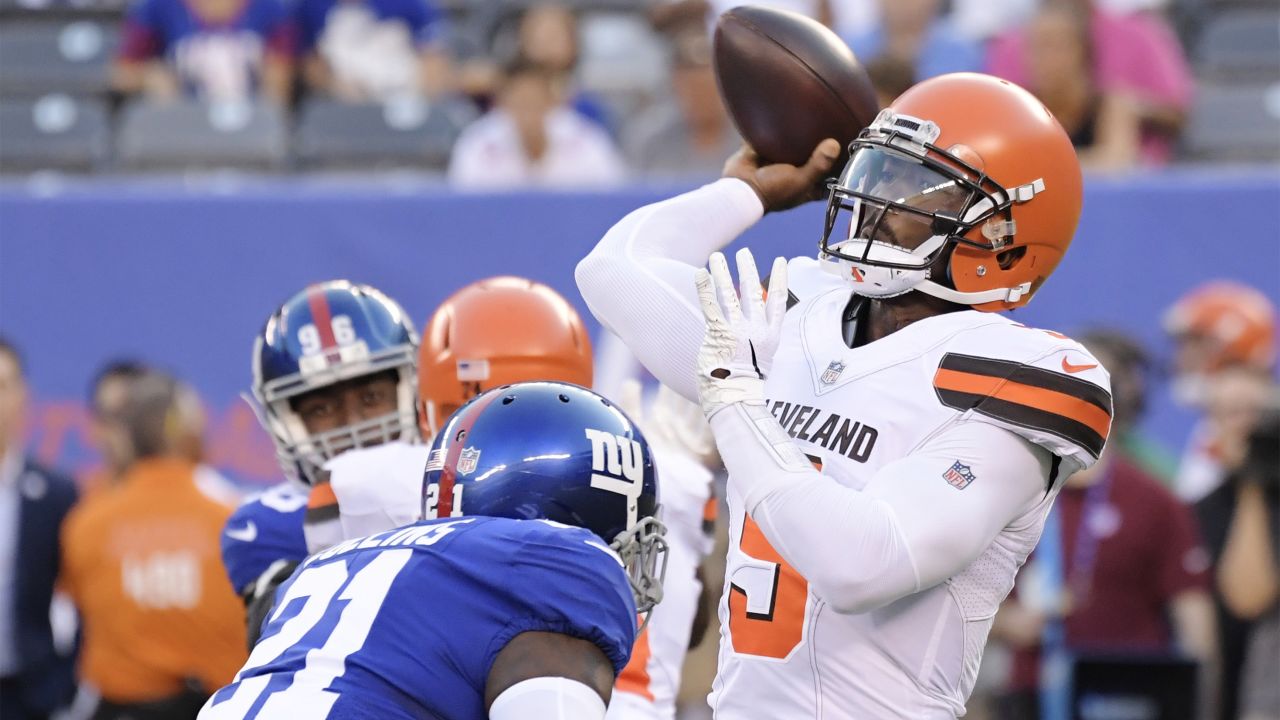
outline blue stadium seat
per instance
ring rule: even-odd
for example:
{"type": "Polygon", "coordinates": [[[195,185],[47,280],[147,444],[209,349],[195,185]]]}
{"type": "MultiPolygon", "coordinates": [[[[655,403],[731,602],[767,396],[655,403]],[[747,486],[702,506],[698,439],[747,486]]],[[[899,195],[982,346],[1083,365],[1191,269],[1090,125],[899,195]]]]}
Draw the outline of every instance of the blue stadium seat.
{"type": "Polygon", "coordinates": [[[107,158],[110,145],[110,131],[105,101],[55,94],[34,100],[0,100],[0,173],[9,174],[45,170],[89,171],[101,167],[107,158]]]}

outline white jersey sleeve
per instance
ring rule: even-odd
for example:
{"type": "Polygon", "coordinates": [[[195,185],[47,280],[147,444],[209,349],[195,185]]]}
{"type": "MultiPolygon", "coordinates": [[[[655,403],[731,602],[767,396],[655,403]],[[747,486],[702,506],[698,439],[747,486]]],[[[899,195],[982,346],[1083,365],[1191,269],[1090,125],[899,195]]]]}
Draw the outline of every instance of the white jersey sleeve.
{"type": "Polygon", "coordinates": [[[421,517],[422,486],[425,467],[430,448],[425,445],[412,445],[396,441],[373,447],[350,450],[329,461],[325,467],[330,473],[330,482],[338,505],[343,539],[348,540],[382,532],[418,521],[421,517]]]}
{"type": "Polygon", "coordinates": [[[815,470],[763,405],[735,404],[716,414],[711,421],[731,478],[730,487],[776,551],[810,583],[814,592],[840,613],[866,612],[942,582],[968,567],[1006,527],[1044,499],[1051,470],[1051,454],[1014,433],[983,423],[958,423],[938,433],[912,453],[879,469],[860,490],[847,487],[815,470]]]}
{"type": "Polygon", "coordinates": [[[696,297],[693,280],[695,271],[704,266],[711,253],[726,246],[763,216],[763,206],[754,191],[742,180],[723,179],[680,196],[640,208],[619,221],[578,265],[574,274],[580,291],[595,318],[627,344],[646,368],[664,384],[691,400],[698,400],[694,378],[695,359],[706,327],[696,297]]]}

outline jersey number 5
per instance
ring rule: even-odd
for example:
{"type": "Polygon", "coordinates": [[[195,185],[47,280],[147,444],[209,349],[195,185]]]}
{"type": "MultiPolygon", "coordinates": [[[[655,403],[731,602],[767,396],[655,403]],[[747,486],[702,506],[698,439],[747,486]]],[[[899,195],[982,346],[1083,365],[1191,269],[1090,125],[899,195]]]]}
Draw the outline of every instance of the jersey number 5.
{"type": "Polygon", "coordinates": [[[731,645],[736,653],[784,660],[799,646],[803,638],[808,591],[807,581],[793,568],[785,562],[764,536],[757,524],[746,515],[738,548],[749,559],[732,571],[728,601],[731,645]]]}

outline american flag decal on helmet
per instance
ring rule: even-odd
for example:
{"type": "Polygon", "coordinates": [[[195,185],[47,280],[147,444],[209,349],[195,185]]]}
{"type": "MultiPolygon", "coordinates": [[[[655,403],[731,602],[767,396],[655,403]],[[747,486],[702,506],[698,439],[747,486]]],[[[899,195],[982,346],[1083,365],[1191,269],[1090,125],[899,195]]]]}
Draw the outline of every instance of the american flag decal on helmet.
{"type": "Polygon", "coordinates": [[[959,489],[963,489],[969,485],[976,477],[970,467],[958,461],[942,474],[949,484],[959,489]]]}

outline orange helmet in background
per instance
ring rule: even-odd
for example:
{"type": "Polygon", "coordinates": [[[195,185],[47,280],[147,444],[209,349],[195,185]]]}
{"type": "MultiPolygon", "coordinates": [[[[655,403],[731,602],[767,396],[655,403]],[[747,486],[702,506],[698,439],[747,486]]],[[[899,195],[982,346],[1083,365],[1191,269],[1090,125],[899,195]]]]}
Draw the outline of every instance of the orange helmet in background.
{"type": "Polygon", "coordinates": [[[1202,370],[1210,372],[1231,366],[1244,366],[1261,370],[1270,370],[1276,361],[1276,313],[1272,303],[1259,291],[1246,285],[1229,281],[1213,281],[1198,287],[1181,297],[1165,314],[1163,321],[1164,328],[1173,338],[1195,336],[1207,343],[1202,370]]]}
{"type": "Polygon", "coordinates": [[[538,380],[563,381],[590,388],[593,380],[593,360],[589,336],[575,308],[549,286],[522,278],[504,275],[479,281],[462,288],[442,303],[424,327],[419,355],[419,394],[424,437],[433,436],[447,417],[473,397],[489,389],[507,384],[538,380]]]}
{"type": "Polygon", "coordinates": [[[976,73],[955,73],[924,80],[900,96],[850,145],[850,159],[831,193],[820,259],[831,262],[826,268],[849,278],[857,295],[886,298],[915,290],[981,311],[997,311],[1024,306],[1061,261],[1075,233],[1082,205],[1082,175],[1070,138],[1046,107],[1028,91],[1004,80],[976,73]],[[853,213],[847,227],[837,221],[843,212],[853,213]]]}

